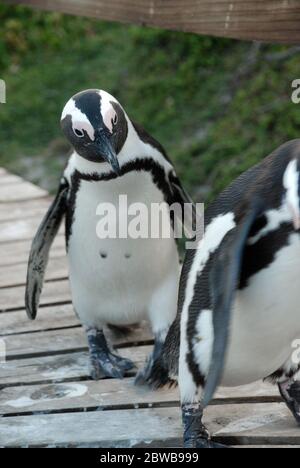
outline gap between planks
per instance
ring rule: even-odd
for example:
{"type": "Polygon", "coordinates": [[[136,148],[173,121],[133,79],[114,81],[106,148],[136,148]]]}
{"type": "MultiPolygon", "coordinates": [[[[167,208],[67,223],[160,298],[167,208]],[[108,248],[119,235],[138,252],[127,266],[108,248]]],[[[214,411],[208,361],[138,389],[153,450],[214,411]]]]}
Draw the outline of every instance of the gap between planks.
{"type": "MultiPolygon", "coordinates": [[[[85,380],[89,379],[88,362],[88,350],[79,352],[51,355],[53,356],[36,356],[33,358],[22,358],[4,363],[0,365],[1,384],[3,388],[8,386],[11,387],[26,386],[35,384],[46,384],[85,380]]],[[[134,347],[124,347],[121,352],[122,356],[132,360],[139,368],[145,361],[146,357],[151,352],[152,346],[141,346],[134,347]]]]}
{"type": "MultiPolygon", "coordinates": [[[[21,218],[16,220],[11,220],[0,223],[0,245],[14,242],[27,240],[32,241],[35,235],[42,220],[41,215],[36,217],[25,219],[21,218]]],[[[64,231],[64,227],[62,226],[59,231],[59,234],[62,235],[64,231]]]]}
{"type": "MultiPolygon", "coordinates": [[[[0,289],[9,288],[19,286],[26,286],[27,262],[20,264],[16,264],[9,266],[0,268],[0,289]]],[[[67,258],[64,256],[52,256],[47,267],[45,277],[45,282],[54,281],[64,280],[68,279],[68,269],[67,258]]]]}
{"type": "Polygon", "coordinates": [[[1,320],[0,336],[5,336],[36,332],[49,331],[53,329],[68,328],[81,325],[75,314],[72,303],[67,305],[63,305],[46,307],[40,309],[36,320],[32,321],[28,319],[26,312],[24,309],[14,312],[4,313],[0,314],[1,320]]]}
{"type": "MultiPolygon", "coordinates": [[[[0,243],[0,267],[4,266],[12,268],[13,266],[23,264],[27,265],[31,246],[32,242],[32,239],[25,240],[21,239],[6,243],[0,243]]],[[[65,239],[64,234],[58,234],[55,239],[50,251],[50,263],[52,258],[66,257],[66,252],[65,239]]],[[[1,231],[1,225],[0,228],[1,231]]]]}
{"type": "MultiPolygon", "coordinates": [[[[2,337],[6,347],[6,356],[7,360],[28,357],[68,353],[69,352],[87,350],[87,341],[85,333],[82,327],[75,328],[70,328],[14,335],[10,335],[2,337]]],[[[152,333],[147,325],[135,328],[130,334],[117,334],[108,329],[106,333],[107,337],[111,340],[114,346],[121,348],[131,346],[147,344],[152,341],[152,333]]]]}
{"type": "MultiPolygon", "coordinates": [[[[42,294],[40,302],[40,307],[60,304],[69,303],[71,299],[69,284],[68,280],[60,280],[58,281],[45,283],[42,294]]],[[[21,286],[6,288],[1,289],[0,298],[0,312],[5,312],[24,309],[25,303],[25,285],[21,286]]]]}

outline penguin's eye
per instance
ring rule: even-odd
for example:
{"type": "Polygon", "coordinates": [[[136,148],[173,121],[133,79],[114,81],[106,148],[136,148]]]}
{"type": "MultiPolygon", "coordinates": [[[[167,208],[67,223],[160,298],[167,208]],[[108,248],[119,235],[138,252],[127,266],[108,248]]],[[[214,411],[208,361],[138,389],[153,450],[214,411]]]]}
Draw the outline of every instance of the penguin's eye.
{"type": "Polygon", "coordinates": [[[74,128],[74,132],[77,137],[82,138],[84,137],[84,131],[76,128],[75,130],[74,128]]]}
{"type": "Polygon", "coordinates": [[[118,116],[116,113],[115,116],[112,120],[113,125],[116,126],[118,122],[118,116]]]}

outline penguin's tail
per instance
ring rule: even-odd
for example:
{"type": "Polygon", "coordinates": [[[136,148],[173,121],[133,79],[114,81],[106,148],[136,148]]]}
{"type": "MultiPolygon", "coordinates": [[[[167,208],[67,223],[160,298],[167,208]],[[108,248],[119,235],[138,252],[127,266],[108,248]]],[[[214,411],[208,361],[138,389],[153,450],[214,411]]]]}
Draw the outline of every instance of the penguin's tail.
{"type": "Polygon", "coordinates": [[[177,386],[178,374],[179,353],[180,339],[180,326],[176,319],[172,326],[171,326],[160,354],[155,360],[152,367],[151,372],[146,381],[147,385],[154,389],[158,389],[167,386],[170,388],[177,386]]]}
{"type": "Polygon", "coordinates": [[[170,375],[169,370],[165,365],[165,363],[160,359],[158,359],[154,362],[152,370],[145,383],[152,389],[157,390],[163,387],[167,387],[172,388],[178,386],[177,377],[170,375]]]}

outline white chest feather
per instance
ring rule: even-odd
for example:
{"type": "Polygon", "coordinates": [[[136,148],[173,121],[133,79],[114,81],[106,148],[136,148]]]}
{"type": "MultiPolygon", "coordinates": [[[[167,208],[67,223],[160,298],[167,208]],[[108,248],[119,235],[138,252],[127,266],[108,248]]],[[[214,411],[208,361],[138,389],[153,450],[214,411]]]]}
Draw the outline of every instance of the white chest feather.
{"type": "Polygon", "coordinates": [[[120,178],[110,181],[95,182],[82,180],[76,199],[76,206],[69,244],[70,279],[74,305],[82,320],[88,323],[97,322],[106,322],[119,324],[126,323],[134,323],[145,315],[155,293],[170,276],[176,272],[175,284],[178,279],[179,267],[178,253],[174,239],[160,239],[142,238],[134,239],[130,237],[118,238],[120,225],[126,225],[120,219],[132,220],[126,209],[138,202],[150,210],[151,203],[160,203],[164,201],[162,192],[154,185],[151,175],[147,173],[129,173],[120,178]],[[99,216],[99,204],[109,204],[115,208],[115,212],[109,218],[109,227],[118,234],[116,239],[98,237],[97,228],[103,216],[99,216]],[[127,195],[127,204],[119,204],[119,195],[127,195]]]}
{"type": "Polygon", "coordinates": [[[243,385],[267,377],[283,366],[293,353],[292,342],[300,336],[300,290],[299,286],[300,270],[300,237],[297,233],[290,235],[289,244],[278,252],[275,260],[267,268],[262,270],[251,279],[248,287],[238,293],[234,306],[230,345],[223,382],[224,385],[243,385]]]}

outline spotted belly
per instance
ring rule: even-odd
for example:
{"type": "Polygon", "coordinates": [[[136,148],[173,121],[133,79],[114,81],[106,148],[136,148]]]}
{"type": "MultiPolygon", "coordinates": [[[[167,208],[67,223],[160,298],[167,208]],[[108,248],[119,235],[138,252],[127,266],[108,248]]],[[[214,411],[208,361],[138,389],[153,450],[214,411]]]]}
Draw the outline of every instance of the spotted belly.
{"type": "MultiPolygon", "coordinates": [[[[99,183],[83,182],[76,199],[76,207],[69,242],[68,256],[69,260],[71,289],[74,306],[83,323],[95,326],[101,326],[104,322],[118,325],[135,323],[145,317],[154,294],[174,271],[179,273],[179,261],[177,249],[174,239],[129,238],[99,238],[99,216],[96,215],[98,202],[106,202],[118,207],[118,194],[123,193],[127,190],[128,204],[142,200],[147,207],[153,200],[159,202],[163,201],[162,195],[147,174],[140,182],[135,175],[127,180],[118,180],[107,183],[99,183]],[[128,192],[128,186],[132,191],[128,192]]],[[[117,221],[122,213],[117,212],[117,221]]],[[[115,232],[119,234],[118,225],[115,232]]]]}

